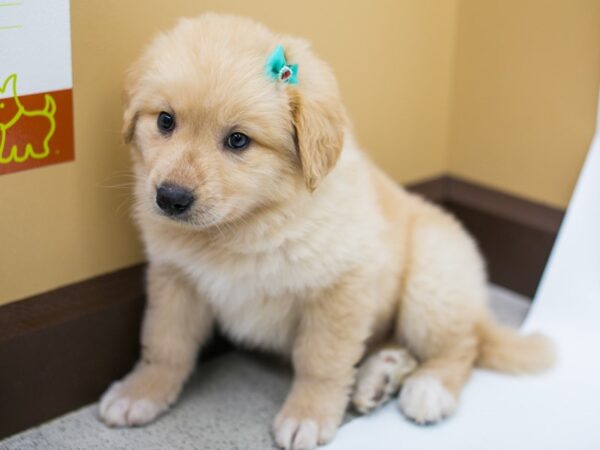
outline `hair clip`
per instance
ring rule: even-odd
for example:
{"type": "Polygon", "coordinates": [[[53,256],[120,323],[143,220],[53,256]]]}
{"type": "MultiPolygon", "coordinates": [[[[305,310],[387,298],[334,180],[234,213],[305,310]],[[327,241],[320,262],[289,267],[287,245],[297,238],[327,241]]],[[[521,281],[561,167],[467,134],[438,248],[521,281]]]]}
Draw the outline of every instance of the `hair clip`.
{"type": "Polygon", "coordinates": [[[267,61],[265,71],[267,76],[275,80],[290,84],[298,84],[298,64],[288,64],[285,58],[284,50],[282,46],[278,45],[274,51],[272,52],[267,61]]]}

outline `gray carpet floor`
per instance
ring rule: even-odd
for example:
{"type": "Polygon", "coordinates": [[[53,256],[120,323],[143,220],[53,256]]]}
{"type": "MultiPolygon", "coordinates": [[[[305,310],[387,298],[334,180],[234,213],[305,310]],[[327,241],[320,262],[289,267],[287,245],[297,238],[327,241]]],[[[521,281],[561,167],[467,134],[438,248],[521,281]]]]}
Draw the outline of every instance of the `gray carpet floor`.
{"type": "MultiPolygon", "coordinates": [[[[125,450],[164,450],[171,449],[234,450],[269,450],[274,448],[269,431],[271,422],[283,401],[290,385],[291,370],[283,364],[270,358],[240,351],[233,351],[220,356],[201,365],[187,385],[181,398],[174,408],[151,425],[132,429],[109,429],[98,420],[96,404],[90,405],[34,428],[0,441],[0,450],[92,450],[96,449],[125,450]]],[[[510,291],[491,285],[491,303],[496,315],[502,322],[516,327],[521,324],[529,308],[529,300],[510,291]]]]}

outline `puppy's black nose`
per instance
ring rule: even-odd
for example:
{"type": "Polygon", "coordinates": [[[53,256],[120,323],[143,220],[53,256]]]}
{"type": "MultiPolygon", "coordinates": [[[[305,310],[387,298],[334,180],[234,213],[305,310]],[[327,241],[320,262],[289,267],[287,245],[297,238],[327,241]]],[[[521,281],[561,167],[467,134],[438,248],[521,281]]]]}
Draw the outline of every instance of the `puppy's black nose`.
{"type": "Polygon", "coordinates": [[[157,189],[156,198],[156,202],[162,211],[171,216],[176,216],[181,214],[188,210],[196,199],[191,191],[183,187],[172,184],[166,183],[161,185],[157,189]]]}

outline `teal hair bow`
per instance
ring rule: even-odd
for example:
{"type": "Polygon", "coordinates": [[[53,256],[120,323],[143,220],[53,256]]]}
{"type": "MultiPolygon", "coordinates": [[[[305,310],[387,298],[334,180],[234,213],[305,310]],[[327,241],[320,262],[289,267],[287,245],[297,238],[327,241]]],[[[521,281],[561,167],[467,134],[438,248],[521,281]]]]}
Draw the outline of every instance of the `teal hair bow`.
{"type": "Polygon", "coordinates": [[[275,80],[290,84],[298,84],[298,64],[288,64],[286,60],[283,47],[279,45],[268,58],[265,70],[267,76],[275,80]]]}

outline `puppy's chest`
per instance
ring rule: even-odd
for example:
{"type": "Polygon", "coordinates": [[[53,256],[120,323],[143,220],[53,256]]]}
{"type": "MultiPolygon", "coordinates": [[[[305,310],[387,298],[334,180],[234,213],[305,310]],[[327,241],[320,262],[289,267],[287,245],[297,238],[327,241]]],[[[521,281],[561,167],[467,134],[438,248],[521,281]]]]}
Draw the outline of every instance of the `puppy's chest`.
{"type": "Polygon", "coordinates": [[[176,262],[195,284],[200,295],[211,304],[216,319],[223,332],[235,341],[245,345],[287,354],[291,348],[300,317],[302,304],[315,292],[329,281],[320,260],[282,251],[273,251],[248,255],[206,251],[197,252],[178,252],[176,262]]]}
{"type": "Polygon", "coordinates": [[[300,317],[300,310],[299,305],[294,299],[278,298],[272,298],[265,296],[257,296],[255,297],[246,297],[243,302],[228,301],[224,302],[211,302],[217,323],[221,331],[231,339],[240,344],[252,348],[258,348],[286,355],[291,352],[300,317]]]}

